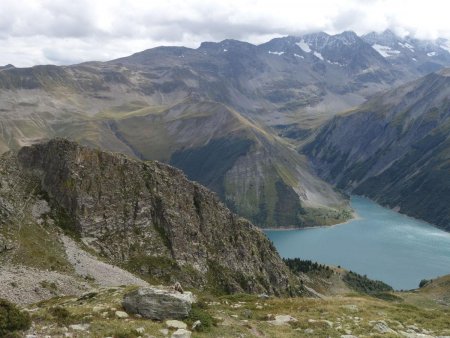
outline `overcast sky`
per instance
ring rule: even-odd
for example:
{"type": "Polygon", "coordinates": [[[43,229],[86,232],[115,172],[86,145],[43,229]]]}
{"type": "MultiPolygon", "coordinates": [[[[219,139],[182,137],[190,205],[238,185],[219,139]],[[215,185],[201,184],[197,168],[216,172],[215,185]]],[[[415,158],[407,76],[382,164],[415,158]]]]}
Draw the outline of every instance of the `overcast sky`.
{"type": "Polygon", "coordinates": [[[400,35],[410,34],[417,37],[433,39],[439,37],[450,38],[450,1],[442,0],[411,1],[403,0],[244,0],[107,0],[0,0],[0,66],[10,63],[19,66],[29,66],[37,64],[71,64],[91,60],[108,60],[160,45],[182,45],[195,48],[203,41],[218,41],[231,38],[257,43],[264,42],[274,37],[286,35],[297,35],[308,32],[321,31],[336,33],[346,30],[353,30],[359,34],[390,28],[400,35]]]}

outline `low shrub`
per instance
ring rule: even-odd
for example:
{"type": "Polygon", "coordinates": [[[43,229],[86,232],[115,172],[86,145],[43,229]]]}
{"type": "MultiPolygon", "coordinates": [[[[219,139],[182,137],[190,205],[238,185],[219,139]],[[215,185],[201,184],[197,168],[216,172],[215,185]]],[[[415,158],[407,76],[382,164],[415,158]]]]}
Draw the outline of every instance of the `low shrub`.
{"type": "Polygon", "coordinates": [[[431,282],[431,281],[432,280],[422,279],[419,284],[419,288],[421,288],[425,286],[431,282]]]}
{"type": "Polygon", "coordinates": [[[376,293],[393,291],[392,287],[381,281],[376,280],[372,280],[365,276],[350,271],[344,275],[343,280],[349,287],[356,291],[361,293],[372,294],[376,293]]]}
{"type": "Polygon", "coordinates": [[[191,311],[188,318],[187,317],[186,321],[189,325],[190,326],[197,321],[201,321],[201,325],[195,330],[199,331],[209,331],[216,323],[215,319],[207,312],[203,306],[201,307],[196,304],[193,304],[191,311]]]}
{"type": "Polygon", "coordinates": [[[30,317],[28,313],[20,311],[15,305],[4,299],[0,299],[0,337],[12,336],[14,335],[10,335],[16,331],[26,330],[30,327],[31,323],[30,317]]]}
{"type": "Polygon", "coordinates": [[[70,321],[71,316],[70,312],[66,309],[60,306],[56,306],[58,307],[53,307],[49,309],[49,313],[53,316],[58,324],[63,325],[67,325],[70,321]]]}

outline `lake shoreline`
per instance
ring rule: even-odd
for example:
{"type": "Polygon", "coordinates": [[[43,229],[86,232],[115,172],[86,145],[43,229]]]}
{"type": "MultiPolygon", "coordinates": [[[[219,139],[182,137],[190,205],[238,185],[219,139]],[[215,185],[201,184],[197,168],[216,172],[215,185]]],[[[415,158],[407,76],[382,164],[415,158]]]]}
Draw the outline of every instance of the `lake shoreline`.
{"type": "Polygon", "coordinates": [[[333,224],[329,225],[322,225],[303,227],[287,227],[267,228],[261,228],[261,230],[266,231],[287,231],[306,230],[311,229],[326,228],[330,228],[341,225],[347,224],[354,221],[360,220],[362,219],[355,210],[352,213],[352,218],[349,219],[343,222],[333,224]]]}
{"type": "Polygon", "coordinates": [[[380,280],[390,285],[397,290],[404,290],[415,289],[422,279],[432,279],[450,273],[450,234],[434,225],[401,213],[376,203],[372,200],[362,196],[351,196],[351,204],[354,211],[350,220],[333,225],[299,228],[286,228],[262,229],[275,246],[282,257],[287,258],[301,257],[302,259],[316,261],[322,264],[338,266],[339,265],[375,280],[380,280]],[[291,231],[307,229],[309,231],[291,231]]]}
{"type": "Polygon", "coordinates": [[[363,195],[353,195],[364,199],[365,199],[369,200],[381,206],[398,214],[408,218],[415,221],[430,225],[439,230],[441,230],[445,232],[450,233],[450,230],[446,230],[446,229],[428,221],[424,219],[409,215],[409,214],[403,212],[399,206],[393,207],[389,206],[391,205],[383,204],[370,198],[370,197],[363,195]]]}

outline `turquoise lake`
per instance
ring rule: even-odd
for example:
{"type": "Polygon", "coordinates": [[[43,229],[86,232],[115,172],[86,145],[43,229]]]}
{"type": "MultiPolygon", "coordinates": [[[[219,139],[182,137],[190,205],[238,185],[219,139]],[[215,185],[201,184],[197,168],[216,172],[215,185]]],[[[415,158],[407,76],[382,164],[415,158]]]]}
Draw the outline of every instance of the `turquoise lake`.
{"type": "Polygon", "coordinates": [[[368,199],[352,196],[351,205],[359,217],[347,223],[328,227],[312,228],[299,230],[279,231],[266,231],[267,235],[274,243],[281,255],[286,258],[292,258],[297,257],[342,267],[360,274],[365,274],[370,278],[384,281],[396,289],[410,289],[418,287],[420,280],[432,278],[450,273],[450,234],[436,228],[429,224],[403,215],[381,206],[368,199]]]}

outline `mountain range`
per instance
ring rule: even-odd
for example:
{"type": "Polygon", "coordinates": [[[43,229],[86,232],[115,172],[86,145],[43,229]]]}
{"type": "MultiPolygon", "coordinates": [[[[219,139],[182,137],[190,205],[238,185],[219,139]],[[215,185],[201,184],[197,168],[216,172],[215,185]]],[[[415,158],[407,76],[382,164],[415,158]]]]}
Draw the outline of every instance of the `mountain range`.
{"type": "MultiPolygon", "coordinates": [[[[124,153],[139,159],[164,161],[184,170],[189,177],[213,189],[232,210],[263,227],[297,227],[339,223],[351,217],[347,197],[317,176],[307,157],[303,155],[303,147],[314,140],[321,126],[339,112],[352,109],[378,93],[416,79],[430,71],[450,65],[450,54],[446,40],[428,41],[397,37],[391,31],[358,36],[352,31],[334,35],[319,33],[278,38],[258,46],[234,40],[202,43],[198,49],[180,47],[159,47],[107,62],[90,62],[69,66],[37,66],[29,68],[16,68],[10,65],[0,68],[0,99],[2,103],[0,122],[0,153],[61,135],[83,144],[124,153]]],[[[312,158],[315,165],[321,160],[312,158]]],[[[335,182],[325,174],[325,179],[335,182]]]]}

